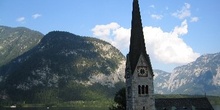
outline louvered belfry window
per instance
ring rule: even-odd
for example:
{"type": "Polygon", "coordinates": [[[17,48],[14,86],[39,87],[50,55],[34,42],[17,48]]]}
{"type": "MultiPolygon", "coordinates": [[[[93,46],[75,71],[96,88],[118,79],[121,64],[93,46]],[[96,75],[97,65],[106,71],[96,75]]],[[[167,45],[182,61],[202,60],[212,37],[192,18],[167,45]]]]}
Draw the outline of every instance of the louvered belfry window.
{"type": "Polygon", "coordinates": [[[148,85],[138,85],[138,94],[148,94],[149,93],[148,90],[149,92],[148,85]]]}

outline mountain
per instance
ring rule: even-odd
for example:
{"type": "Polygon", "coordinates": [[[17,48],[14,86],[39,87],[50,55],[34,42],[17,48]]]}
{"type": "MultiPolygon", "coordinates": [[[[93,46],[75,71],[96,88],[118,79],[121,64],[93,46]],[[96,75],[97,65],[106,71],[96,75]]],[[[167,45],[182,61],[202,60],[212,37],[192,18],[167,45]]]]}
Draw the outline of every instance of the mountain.
{"type": "MultiPolygon", "coordinates": [[[[94,38],[78,36],[71,33],[59,31],[53,31],[44,36],[40,33],[23,27],[13,28],[2,26],[0,26],[0,86],[0,103],[1,99],[15,101],[34,103],[42,103],[81,100],[101,100],[113,97],[116,91],[125,85],[124,80],[125,58],[120,51],[107,42],[94,38]]],[[[216,53],[214,54],[207,54],[200,57],[195,61],[183,66],[176,67],[171,73],[160,70],[154,70],[154,79],[155,93],[162,94],[199,94],[220,95],[220,53],[216,53]]]]}
{"type": "Polygon", "coordinates": [[[156,93],[159,94],[167,94],[169,92],[167,88],[169,84],[168,85],[168,81],[170,77],[170,75],[171,73],[156,69],[152,71],[154,71],[154,88],[156,93]]]}
{"type": "Polygon", "coordinates": [[[169,74],[170,73],[165,73],[160,71],[158,74],[156,71],[156,75],[159,74],[155,79],[156,92],[159,93],[163,93],[184,94],[203,95],[201,94],[216,95],[220,95],[219,90],[220,92],[220,53],[216,53],[212,54],[209,54],[203,55],[196,59],[196,61],[189,63],[189,64],[177,67],[169,74]],[[163,80],[159,80],[158,78],[162,79],[163,80]],[[161,91],[161,87],[163,88],[161,91]]]}
{"type": "Polygon", "coordinates": [[[2,76],[1,85],[1,96],[14,101],[39,102],[63,101],[82,100],[95,100],[108,98],[113,96],[116,91],[121,88],[124,84],[124,76],[120,73],[124,73],[125,58],[120,51],[108,43],[98,39],[87,37],[83,37],[66,32],[57,31],[53,31],[44,36],[37,46],[36,46],[10,62],[9,64],[5,65],[0,68],[0,76],[2,76]]]}
{"type": "Polygon", "coordinates": [[[4,26],[0,26],[0,62],[0,66],[5,64],[27,51],[29,50],[39,43],[40,39],[42,39],[43,35],[42,33],[28,29],[28,28],[21,27],[13,28],[4,26]]]}
{"type": "Polygon", "coordinates": [[[168,82],[169,84],[168,89],[173,93],[179,93],[179,92],[191,94],[204,94],[206,93],[212,95],[220,95],[219,91],[220,89],[220,76],[220,53],[214,53],[216,54],[211,54],[203,55],[193,62],[183,66],[175,68],[171,75],[171,76],[168,82]]]}

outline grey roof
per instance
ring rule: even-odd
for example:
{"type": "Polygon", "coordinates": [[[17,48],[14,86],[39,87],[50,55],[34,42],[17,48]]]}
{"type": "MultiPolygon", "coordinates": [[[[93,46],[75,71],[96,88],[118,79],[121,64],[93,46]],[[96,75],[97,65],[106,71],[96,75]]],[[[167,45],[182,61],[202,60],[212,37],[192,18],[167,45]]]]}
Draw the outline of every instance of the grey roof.
{"type": "Polygon", "coordinates": [[[208,99],[205,97],[201,98],[165,98],[155,99],[155,104],[156,110],[214,110],[208,99]]]}

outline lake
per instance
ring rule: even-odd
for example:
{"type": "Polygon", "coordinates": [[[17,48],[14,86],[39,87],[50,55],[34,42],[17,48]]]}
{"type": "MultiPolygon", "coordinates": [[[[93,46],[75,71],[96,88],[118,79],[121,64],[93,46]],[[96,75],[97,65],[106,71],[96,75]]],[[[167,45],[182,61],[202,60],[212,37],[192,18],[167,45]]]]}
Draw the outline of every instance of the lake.
{"type": "MultiPolygon", "coordinates": [[[[0,108],[2,110],[108,110],[108,108],[69,108],[71,107],[67,108],[62,107],[64,108],[52,108],[48,109],[45,107],[41,107],[43,108],[13,108],[15,109],[11,108],[0,108]]],[[[220,105],[215,105],[217,106],[213,106],[214,110],[220,110],[220,105]]]]}
{"type": "Polygon", "coordinates": [[[39,107],[37,108],[1,108],[1,110],[108,110],[108,108],[72,108],[68,107],[70,108],[65,107],[57,108],[51,108],[47,109],[46,107],[39,107]]]}

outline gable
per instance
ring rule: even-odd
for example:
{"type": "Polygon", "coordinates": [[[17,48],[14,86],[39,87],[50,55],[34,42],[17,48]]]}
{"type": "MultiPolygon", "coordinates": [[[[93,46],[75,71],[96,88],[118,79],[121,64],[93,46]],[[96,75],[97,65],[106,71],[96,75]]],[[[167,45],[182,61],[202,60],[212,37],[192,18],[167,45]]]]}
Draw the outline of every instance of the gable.
{"type": "Polygon", "coordinates": [[[137,63],[135,70],[133,74],[134,76],[145,77],[149,77],[153,78],[154,74],[153,76],[153,73],[151,65],[150,60],[146,60],[147,58],[142,54],[141,54],[137,63]]]}

